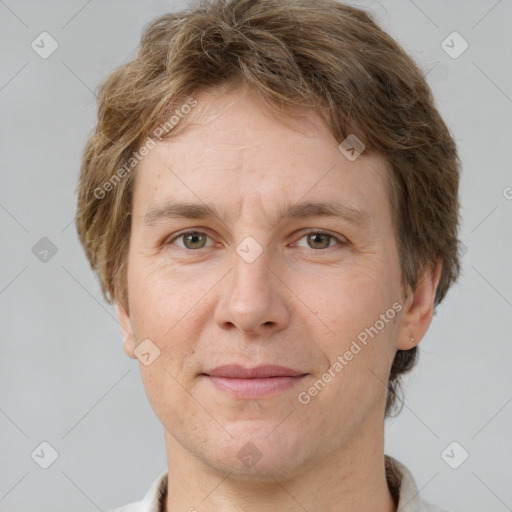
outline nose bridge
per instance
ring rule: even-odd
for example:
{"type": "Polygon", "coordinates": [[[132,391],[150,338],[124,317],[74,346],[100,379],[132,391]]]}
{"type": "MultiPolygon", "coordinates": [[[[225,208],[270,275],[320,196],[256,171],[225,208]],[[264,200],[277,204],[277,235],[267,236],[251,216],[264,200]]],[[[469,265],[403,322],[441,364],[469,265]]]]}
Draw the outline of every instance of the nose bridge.
{"type": "Polygon", "coordinates": [[[271,263],[268,249],[265,250],[256,248],[255,243],[250,241],[242,241],[237,248],[234,258],[234,266],[232,278],[233,291],[241,296],[247,293],[254,295],[268,295],[270,291],[269,274],[271,274],[269,267],[271,263]]]}
{"type": "Polygon", "coordinates": [[[270,260],[270,251],[262,246],[251,237],[248,237],[241,242],[236,249],[236,254],[234,255],[233,262],[234,267],[231,278],[231,295],[239,300],[249,300],[251,303],[259,300],[271,301],[271,295],[276,291],[271,289],[274,284],[270,282],[271,276],[271,272],[269,268],[272,262],[270,260]]]}
{"type": "Polygon", "coordinates": [[[289,310],[280,288],[279,281],[273,274],[271,256],[271,252],[249,236],[237,246],[236,251],[233,255],[233,269],[228,278],[222,299],[219,303],[216,313],[216,321],[222,326],[233,325],[242,331],[262,334],[263,332],[268,333],[269,329],[280,330],[289,322],[289,310]]]}

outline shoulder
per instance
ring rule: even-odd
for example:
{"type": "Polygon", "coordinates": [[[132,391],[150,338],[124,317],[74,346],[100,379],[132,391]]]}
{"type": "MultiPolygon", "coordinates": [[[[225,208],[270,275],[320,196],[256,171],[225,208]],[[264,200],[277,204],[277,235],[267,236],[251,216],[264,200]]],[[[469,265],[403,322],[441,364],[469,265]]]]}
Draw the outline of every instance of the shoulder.
{"type": "Polygon", "coordinates": [[[167,490],[167,472],[166,472],[159,475],[153,482],[141,501],[133,502],[117,508],[107,511],[110,512],[159,512],[161,509],[161,504],[167,490]]]}
{"type": "Polygon", "coordinates": [[[398,505],[397,510],[401,512],[450,512],[420,498],[421,497],[415,479],[408,468],[403,464],[389,455],[385,455],[386,476],[388,481],[388,485],[393,495],[397,497],[398,505]]]}

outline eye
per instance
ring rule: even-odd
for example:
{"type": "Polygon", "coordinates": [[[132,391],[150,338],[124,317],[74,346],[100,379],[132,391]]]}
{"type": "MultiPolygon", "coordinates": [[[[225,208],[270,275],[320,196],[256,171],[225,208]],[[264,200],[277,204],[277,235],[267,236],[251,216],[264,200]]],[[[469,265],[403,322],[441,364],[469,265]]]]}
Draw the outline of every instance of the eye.
{"type": "MultiPolygon", "coordinates": [[[[320,249],[326,249],[336,245],[346,245],[346,243],[340,239],[329,233],[321,231],[310,231],[303,236],[300,240],[306,239],[307,247],[315,250],[320,249]],[[334,244],[331,242],[335,242],[334,244]]],[[[305,245],[296,244],[303,247],[305,245]]]]}
{"type": "Polygon", "coordinates": [[[168,240],[168,244],[172,243],[178,240],[183,240],[183,245],[177,244],[180,247],[190,250],[201,249],[207,247],[206,242],[209,237],[206,233],[197,231],[190,231],[186,232],[183,232],[168,240]]]}
{"type": "MultiPolygon", "coordinates": [[[[327,249],[337,245],[344,246],[347,242],[327,232],[321,231],[311,231],[304,234],[297,243],[298,246],[316,250],[327,249]],[[299,243],[305,239],[307,245],[299,243]]],[[[177,246],[187,250],[197,250],[212,246],[212,243],[207,245],[207,242],[210,237],[204,232],[198,231],[188,231],[177,234],[166,242],[166,244],[176,244],[177,246]]]]}

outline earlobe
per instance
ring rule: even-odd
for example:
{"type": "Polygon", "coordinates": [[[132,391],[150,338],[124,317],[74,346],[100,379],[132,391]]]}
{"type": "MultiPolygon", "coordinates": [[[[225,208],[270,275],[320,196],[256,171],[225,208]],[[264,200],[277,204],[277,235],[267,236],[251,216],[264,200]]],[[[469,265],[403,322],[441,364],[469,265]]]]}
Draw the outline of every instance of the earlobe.
{"type": "Polygon", "coordinates": [[[406,301],[398,338],[397,343],[397,349],[402,350],[408,350],[416,347],[424,336],[430,325],[434,312],[434,304],[436,292],[441,275],[442,264],[439,260],[434,267],[425,269],[419,277],[417,287],[408,297],[406,301]]]}
{"type": "Polygon", "coordinates": [[[136,347],[135,336],[134,337],[129,314],[126,312],[124,307],[121,304],[117,303],[116,304],[117,313],[124,341],[124,349],[127,355],[132,358],[136,358],[134,351],[136,347]]]}

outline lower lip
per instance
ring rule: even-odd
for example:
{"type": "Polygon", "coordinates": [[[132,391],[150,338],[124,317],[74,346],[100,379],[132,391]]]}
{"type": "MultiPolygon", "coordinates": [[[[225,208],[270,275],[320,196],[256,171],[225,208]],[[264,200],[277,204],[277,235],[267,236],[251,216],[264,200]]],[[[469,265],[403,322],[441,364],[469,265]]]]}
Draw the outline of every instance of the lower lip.
{"type": "Polygon", "coordinates": [[[248,379],[238,378],[231,378],[215,377],[204,375],[214,386],[220,390],[227,392],[233,395],[237,398],[243,398],[252,399],[263,398],[290,389],[301,381],[307,375],[293,376],[289,376],[262,378],[252,378],[248,379]]]}

